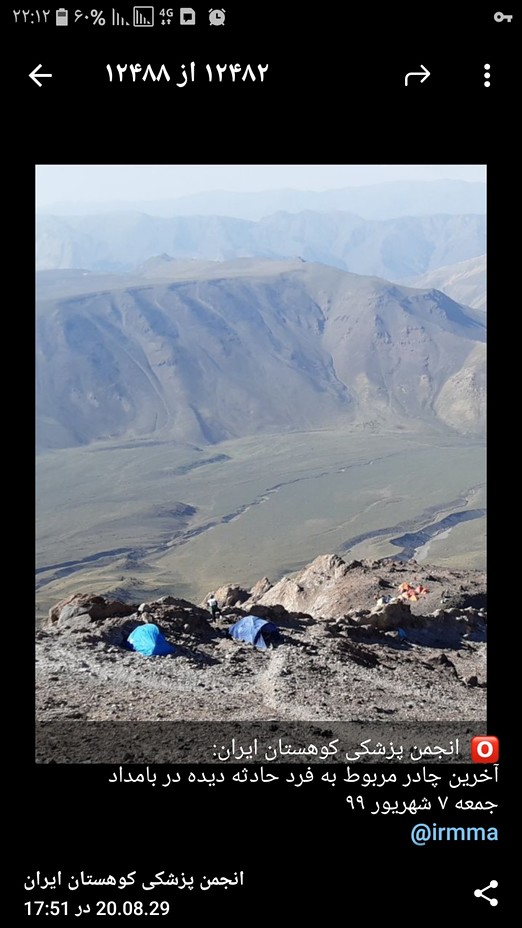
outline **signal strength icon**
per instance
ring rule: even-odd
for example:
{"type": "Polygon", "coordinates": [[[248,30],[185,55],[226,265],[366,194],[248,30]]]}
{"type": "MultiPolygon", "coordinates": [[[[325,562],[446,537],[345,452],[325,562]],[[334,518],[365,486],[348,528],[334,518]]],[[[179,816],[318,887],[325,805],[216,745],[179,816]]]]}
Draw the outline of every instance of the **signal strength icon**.
{"type": "Polygon", "coordinates": [[[133,25],[136,27],[152,27],[154,24],[154,7],[142,6],[135,6],[133,9],[133,25]]]}
{"type": "Polygon", "coordinates": [[[128,21],[124,19],[124,17],[117,11],[113,7],[112,12],[112,26],[128,26],[130,25],[128,21]]]}

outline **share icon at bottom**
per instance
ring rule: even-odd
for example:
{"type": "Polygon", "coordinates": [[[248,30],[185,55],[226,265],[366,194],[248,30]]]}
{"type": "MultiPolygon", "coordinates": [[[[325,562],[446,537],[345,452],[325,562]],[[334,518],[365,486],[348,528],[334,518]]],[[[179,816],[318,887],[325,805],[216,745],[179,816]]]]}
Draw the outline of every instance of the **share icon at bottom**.
{"type": "Polygon", "coordinates": [[[498,899],[489,897],[485,894],[486,890],[491,888],[496,889],[498,886],[498,881],[492,880],[487,886],[482,889],[476,889],[474,892],[475,897],[481,897],[485,899],[493,906],[498,905],[498,899]]]}

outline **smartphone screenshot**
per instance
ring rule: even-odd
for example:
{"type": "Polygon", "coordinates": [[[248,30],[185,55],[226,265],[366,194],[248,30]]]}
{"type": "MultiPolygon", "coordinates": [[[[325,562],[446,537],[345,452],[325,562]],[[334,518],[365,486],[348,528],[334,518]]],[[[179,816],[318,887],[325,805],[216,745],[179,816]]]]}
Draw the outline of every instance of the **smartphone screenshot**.
{"type": "Polygon", "coordinates": [[[505,594],[514,583],[497,570],[497,543],[488,546],[488,491],[492,485],[493,526],[498,518],[498,379],[511,354],[499,327],[513,266],[515,44],[519,18],[512,7],[465,13],[447,5],[361,8],[292,4],[16,8],[1,13],[12,54],[7,119],[13,178],[9,200],[20,231],[14,262],[34,347],[34,394],[24,388],[23,419],[35,423],[28,453],[35,458],[35,622],[23,622],[20,774],[28,835],[17,860],[15,902],[24,919],[133,920],[227,914],[241,922],[255,903],[298,917],[370,912],[415,924],[421,911],[497,919],[513,890],[505,860],[514,835],[507,795],[514,746],[503,724],[510,674],[496,592],[488,628],[488,579],[505,594]]]}

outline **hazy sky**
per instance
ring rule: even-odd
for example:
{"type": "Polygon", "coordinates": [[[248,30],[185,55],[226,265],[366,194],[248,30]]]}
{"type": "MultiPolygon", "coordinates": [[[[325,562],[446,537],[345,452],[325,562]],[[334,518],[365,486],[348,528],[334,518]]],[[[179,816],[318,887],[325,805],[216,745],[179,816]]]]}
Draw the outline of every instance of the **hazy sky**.
{"type": "Polygon", "coordinates": [[[37,201],[39,206],[67,201],[80,202],[103,202],[119,200],[162,200],[204,191],[258,191],[288,188],[319,191],[344,187],[365,185],[394,180],[417,180],[456,179],[471,181],[485,181],[485,165],[37,165],[37,201]]]}

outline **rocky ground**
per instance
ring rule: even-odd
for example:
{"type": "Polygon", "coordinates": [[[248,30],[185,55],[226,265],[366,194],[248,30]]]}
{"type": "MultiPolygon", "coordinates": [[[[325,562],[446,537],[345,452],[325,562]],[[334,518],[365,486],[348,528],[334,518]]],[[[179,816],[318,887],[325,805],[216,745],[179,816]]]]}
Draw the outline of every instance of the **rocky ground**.
{"type": "Polygon", "coordinates": [[[486,591],[484,575],[478,571],[432,568],[414,562],[350,562],[328,555],[319,557],[301,573],[272,585],[266,577],[248,591],[236,586],[215,591],[222,613],[213,624],[205,607],[167,596],[152,604],[112,603],[93,594],[80,594],[52,608],[47,623],[36,632],[36,714],[38,721],[96,720],[350,720],[473,720],[486,718],[486,591]],[[228,638],[227,629],[238,617],[249,613],[270,619],[279,626],[281,640],[264,652],[228,638]],[[176,655],[149,657],[122,648],[128,634],[145,619],[156,624],[176,649],[176,655]],[[394,601],[401,582],[421,583],[430,590],[415,602],[394,601]],[[376,605],[383,595],[392,602],[376,605]]]}

